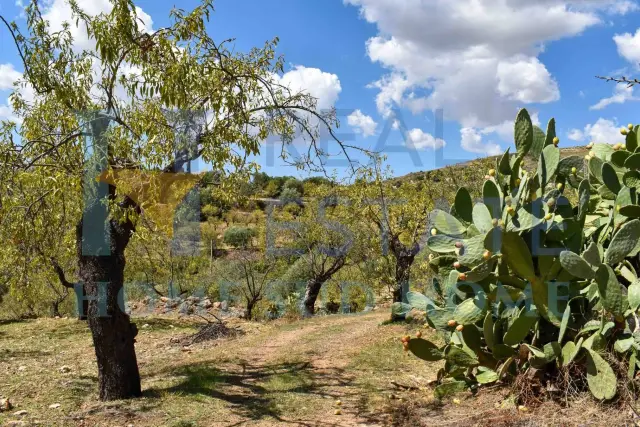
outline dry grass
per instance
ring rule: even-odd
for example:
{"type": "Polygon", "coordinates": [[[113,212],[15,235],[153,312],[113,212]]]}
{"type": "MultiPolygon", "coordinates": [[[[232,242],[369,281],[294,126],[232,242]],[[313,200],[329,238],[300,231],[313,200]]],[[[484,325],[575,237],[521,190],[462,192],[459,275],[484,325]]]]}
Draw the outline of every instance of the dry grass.
{"type": "Polygon", "coordinates": [[[459,404],[435,401],[427,385],[442,364],[428,364],[402,352],[398,338],[409,331],[407,325],[382,325],[388,313],[380,311],[361,315],[319,317],[292,323],[276,322],[268,324],[235,322],[230,326],[242,328],[245,333],[239,337],[195,344],[186,348],[170,341],[196,332],[202,323],[162,318],[137,319],[139,334],[137,351],[143,382],[144,397],[130,401],[103,403],[97,401],[96,369],[90,336],[85,323],[69,319],[46,319],[0,324],[0,396],[9,397],[16,407],[9,413],[0,414],[0,426],[17,419],[27,425],[60,426],[232,426],[236,425],[287,426],[423,425],[427,426],[490,425],[623,425],[631,422],[628,407],[600,406],[585,394],[566,407],[545,403],[526,413],[517,410],[508,388],[483,389],[475,396],[463,394],[459,404]],[[334,415],[337,399],[342,400],[342,415],[334,415]],[[27,410],[27,415],[21,417],[12,415],[17,410],[27,410]],[[49,409],[51,404],[61,404],[58,409],[49,409]],[[70,367],[70,372],[60,371],[63,366],[70,367]]]}

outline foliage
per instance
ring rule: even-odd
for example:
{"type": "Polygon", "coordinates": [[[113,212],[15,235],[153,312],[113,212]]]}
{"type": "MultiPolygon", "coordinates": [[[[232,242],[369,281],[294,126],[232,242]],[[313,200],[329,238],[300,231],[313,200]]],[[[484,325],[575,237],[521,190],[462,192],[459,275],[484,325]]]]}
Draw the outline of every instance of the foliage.
{"type": "Polygon", "coordinates": [[[256,234],[255,230],[251,228],[243,227],[232,226],[225,231],[223,239],[224,243],[237,248],[246,248],[252,245],[252,241],[256,234]]]}
{"type": "Polygon", "coordinates": [[[300,203],[301,199],[301,194],[296,188],[292,187],[286,187],[281,193],[279,197],[280,201],[284,204],[296,203],[300,203]]]}
{"type": "Polygon", "coordinates": [[[426,312],[429,324],[444,335],[446,343],[442,348],[420,338],[404,340],[406,349],[424,360],[446,360],[442,375],[445,379],[435,390],[439,397],[453,391],[542,370],[552,379],[556,371],[580,365],[586,369],[589,388],[598,400],[607,400],[616,396],[618,377],[607,360],[611,357],[624,361],[630,379],[635,378],[637,353],[640,349],[640,327],[637,316],[639,297],[640,207],[637,198],[640,164],[636,162],[639,126],[625,128],[626,145],[591,144],[589,156],[560,158],[554,120],[550,121],[546,133],[533,126],[526,110],[520,110],[515,122],[516,154],[506,153],[498,159],[484,182],[482,202],[473,205],[464,188],[459,189],[452,212],[437,210],[430,213],[436,227],[426,243],[431,253],[430,266],[438,274],[436,283],[442,304],[417,293],[408,294],[409,304],[396,304],[393,310],[403,312],[413,307],[426,312]],[[520,167],[528,154],[538,159],[537,171],[527,171],[520,167]],[[576,192],[577,205],[573,206],[567,196],[576,192]]]}

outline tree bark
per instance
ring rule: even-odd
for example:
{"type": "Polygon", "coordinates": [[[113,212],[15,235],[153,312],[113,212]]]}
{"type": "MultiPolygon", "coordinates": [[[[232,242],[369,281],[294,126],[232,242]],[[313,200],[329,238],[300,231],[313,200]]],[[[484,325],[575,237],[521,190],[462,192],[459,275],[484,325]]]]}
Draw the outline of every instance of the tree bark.
{"type": "Polygon", "coordinates": [[[410,270],[415,257],[401,256],[396,259],[395,279],[396,285],[393,291],[393,302],[404,302],[405,296],[409,288],[410,270]]]}
{"type": "Polygon", "coordinates": [[[89,298],[87,315],[89,327],[91,331],[97,359],[98,371],[99,395],[101,400],[118,400],[141,396],[141,385],[134,344],[137,333],[137,327],[130,322],[130,318],[124,311],[123,293],[125,260],[124,252],[135,226],[129,222],[120,223],[116,220],[110,220],[109,255],[89,255],[83,253],[82,221],[78,226],[77,241],[80,280],[84,288],[84,294],[89,298]]]}
{"type": "Polygon", "coordinates": [[[325,281],[314,280],[312,279],[307,282],[304,301],[304,311],[303,316],[308,317],[315,315],[315,304],[323,283],[325,281]]]}

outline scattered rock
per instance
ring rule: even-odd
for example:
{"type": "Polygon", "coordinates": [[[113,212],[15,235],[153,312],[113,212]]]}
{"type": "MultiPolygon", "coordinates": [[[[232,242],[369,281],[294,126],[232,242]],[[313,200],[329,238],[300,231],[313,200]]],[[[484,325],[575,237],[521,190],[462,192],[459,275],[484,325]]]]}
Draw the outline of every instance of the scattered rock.
{"type": "Polygon", "coordinates": [[[57,403],[53,404],[52,403],[49,407],[49,409],[57,409],[61,407],[61,404],[57,403]]]}
{"type": "Polygon", "coordinates": [[[70,367],[65,365],[65,366],[60,367],[59,370],[62,373],[67,373],[71,372],[71,368],[70,367]]]}
{"type": "Polygon", "coordinates": [[[150,328],[150,325],[149,324],[145,324],[141,327],[144,329],[150,328]]]}
{"type": "Polygon", "coordinates": [[[205,300],[201,301],[199,305],[204,308],[207,309],[211,308],[213,304],[211,302],[209,299],[203,299],[205,300]]]}
{"type": "Polygon", "coordinates": [[[26,369],[26,366],[19,366],[18,369],[18,371],[26,371],[27,367],[26,369]]]}
{"type": "Polygon", "coordinates": [[[221,302],[217,302],[213,303],[213,308],[217,310],[218,308],[219,310],[221,306],[221,302]]]}
{"type": "Polygon", "coordinates": [[[5,425],[8,427],[24,427],[28,425],[23,421],[10,421],[5,425]]]}
{"type": "Polygon", "coordinates": [[[220,305],[220,309],[223,311],[228,311],[229,307],[228,302],[226,301],[222,301],[220,305]]]}
{"type": "Polygon", "coordinates": [[[160,297],[160,301],[164,302],[165,303],[169,302],[169,298],[162,296],[164,297],[160,297]]]}
{"type": "Polygon", "coordinates": [[[28,414],[28,411],[24,410],[21,410],[17,411],[12,415],[17,416],[24,416],[28,414]]]}
{"type": "Polygon", "coordinates": [[[5,412],[10,410],[14,407],[8,398],[4,399],[5,398],[1,399],[0,400],[0,412],[5,412]]]}

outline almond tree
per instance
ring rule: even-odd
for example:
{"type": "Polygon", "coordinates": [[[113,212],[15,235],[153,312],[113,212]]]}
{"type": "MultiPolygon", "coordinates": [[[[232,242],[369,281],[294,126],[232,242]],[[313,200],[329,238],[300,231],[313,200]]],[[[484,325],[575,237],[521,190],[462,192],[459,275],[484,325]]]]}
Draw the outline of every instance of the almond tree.
{"type": "MultiPolygon", "coordinates": [[[[262,142],[270,135],[280,135],[283,146],[297,138],[307,139],[310,149],[302,158],[288,160],[312,168],[322,168],[324,159],[317,143],[320,126],[332,135],[336,112],[316,113],[316,99],[305,93],[293,93],[278,83],[277,76],[283,72],[283,59],[274,55],[277,39],[247,53],[238,53],[228,47],[229,41],[217,43],[207,34],[206,23],[213,9],[211,0],[205,0],[190,13],[175,8],[171,13],[172,25],[149,33],[140,24],[132,0],[112,0],[112,11],[95,16],[88,15],[72,0],[73,20],[55,33],[43,18],[38,1],[33,0],[26,10],[26,29],[2,19],[22,60],[25,74],[10,100],[18,123],[6,123],[2,126],[0,175],[9,176],[26,173],[42,179],[41,198],[54,206],[61,192],[72,192],[77,199],[84,199],[84,209],[77,212],[75,242],[78,278],[88,299],[88,319],[97,358],[100,399],[109,400],[141,396],[140,378],[134,346],[137,330],[119,304],[124,282],[125,250],[136,229],[138,217],[170,196],[172,179],[152,179],[181,172],[198,157],[220,173],[220,186],[234,190],[232,175],[254,171],[246,158],[259,153],[262,142]],[[127,170],[139,173],[141,186],[156,186],[158,196],[143,198],[129,194],[131,180],[119,180],[118,172],[127,170]],[[94,49],[80,49],[72,43],[71,24],[85,30],[94,49]],[[30,89],[35,96],[29,98],[20,87],[30,89]]],[[[50,213],[44,208],[35,224],[25,223],[9,233],[29,233],[33,227],[46,227],[50,213]]],[[[2,197],[12,199],[8,192],[2,197]]]]}

